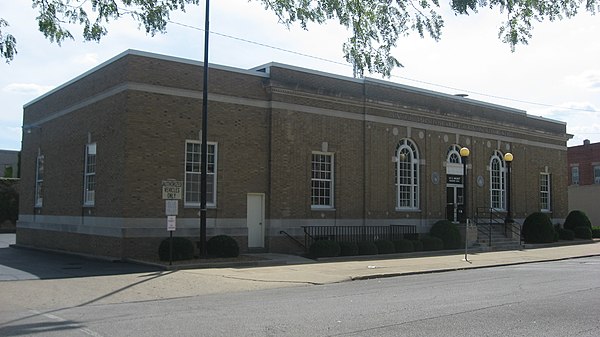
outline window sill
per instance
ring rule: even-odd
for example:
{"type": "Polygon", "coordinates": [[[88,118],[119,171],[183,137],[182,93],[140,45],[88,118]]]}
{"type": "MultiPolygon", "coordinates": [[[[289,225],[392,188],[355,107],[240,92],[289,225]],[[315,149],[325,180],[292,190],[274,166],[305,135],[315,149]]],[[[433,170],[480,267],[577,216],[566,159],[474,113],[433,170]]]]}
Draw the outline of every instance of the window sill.
{"type": "Polygon", "coordinates": [[[311,206],[311,211],[336,211],[336,208],[332,207],[317,207],[311,206]]]}
{"type": "Polygon", "coordinates": [[[411,212],[421,212],[421,209],[415,208],[395,208],[395,211],[398,212],[408,213],[411,212]]]}

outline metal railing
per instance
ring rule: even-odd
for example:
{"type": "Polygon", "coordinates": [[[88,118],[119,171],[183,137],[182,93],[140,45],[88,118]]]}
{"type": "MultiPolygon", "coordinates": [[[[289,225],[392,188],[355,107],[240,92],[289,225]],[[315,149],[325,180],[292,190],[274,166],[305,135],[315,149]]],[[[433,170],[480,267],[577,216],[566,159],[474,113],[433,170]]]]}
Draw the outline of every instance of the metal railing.
{"type": "Polygon", "coordinates": [[[523,239],[521,232],[521,224],[513,220],[512,223],[505,221],[506,217],[505,213],[492,208],[478,207],[476,210],[475,219],[474,219],[478,232],[482,233],[488,237],[488,245],[492,246],[492,234],[494,231],[494,226],[503,228],[504,234],[505,237],[509,237],[509,234],[513,234],[519,237],[519,243],[522,243],[523,239]]]}
{"type": "Polygon", "coordinates": [[[392,241],[394,240],[416,238],[417,232],[415,225],[390,225],[388,226],[303,226],[305,237],[305,247],[309,247],[314,241],[321,240],[329,240],[341,242],[356,242],[365,241],[388,240],[392,241]]]}
{"type": "Polygon", "coordinates": [[[305,250],[307,249],[307,248],[304,244],[294,237],[290,235],[290,234],[285,231],[281,230],[279,233],[284,235],[290,239],[305,250]]]}

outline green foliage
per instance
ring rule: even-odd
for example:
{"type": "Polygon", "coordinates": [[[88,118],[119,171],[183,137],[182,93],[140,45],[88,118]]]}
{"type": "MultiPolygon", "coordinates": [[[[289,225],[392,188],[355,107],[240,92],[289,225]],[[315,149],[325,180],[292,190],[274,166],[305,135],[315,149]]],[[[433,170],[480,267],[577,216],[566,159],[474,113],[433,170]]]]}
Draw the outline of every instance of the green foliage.
{"type": "Polygon", "coordinates": [[[560,240],[572,240],[575,238],[575,234],[574,231],[568,229],[560,228],[557,230],[559,237],[560,240]]]}
{"type": "Polygon", "coordinates": [[[12,186],[4,183],[0,183],[0,224],[8,220],[15,224],[18,218],[19,208],[19,195],[16,189],[12,186]]]}
{"type": "Polygon", "coordinates": [[[580,227],[575,227],[574,230],[573,229],[576,238],[587,239],[589,240],[592,239],[592,232],[591,227],[583,226],[578,226],[580,227]]]}
{"type": "Polygon", "coordinates": [[[550,243],[555,241],[555,231],[550,219],[547,214],[540,212],[534,212],[527,217],[524,222],[522,228],[522,234],[526,243],[550,243]]]}
{"type": "Polygon", "coordinates": [[[577,227],[587,227],[591,229],[591,223],[584,211],[578,210],[572,210],[568,215],[564,223],[564,228],[567,229],[573,230],[577,227]]]}
{"type": "Polygon", "coordinates": [[[310,255],[314,258],[327,257],[335,257],[340,255],[341,249],[339,243],[334,241],[328,240],[318,240],[311,244],[309,251],[310,255]]]}
{"type": "Polygon", "coordinates": [[[14,57],[17,53],[16,44],[16,40],[13,35],[5,32],[3,34],[2,28],[8,26],[8,22],[2,18],[0,18],[0,56],[4,58],[7,63],[14,59],[14,57]]]}
{"type": "Polygon", "coordinates": [[[239,256],[239,247],[237,241],[231,237],[226,235],[219,235],[211,238],[207,241],[206,246],[208,255],[216,257],[235,257],[239,256]]]}
{"type": "Polygon", "coordinates": [[[592,229],[592,237],[595,238],[600,238],[600,226],[593,226],[592,229]]]}
{"type": "Polygon", "coordinates": [[[410,240],[413,244],[414,251],[416,252],[423,251],[424,249],[424,247],[422,241],[418,239],[414,239],[416,240],[410,240]]]}
{"type": "Polygon", "coordinates": [[[425,251],[434,251],[441,250],[444,248],[444,244],[441,238],[430,236],[423,236],[420,240],[422,243],[424,252],[425,251]]]}
{"type": "Polygon", "coordinates": [[[359,254],[359,250],[358,245],[354,242],[339,242],[340,250],[340,256],[354,256],[359,254]]]}
{"type": "Polygon", "coordinates": [[[378,253],[379,254],[392,254],[396,252],[395,247],[393,242],[388,240],[378,240],[374,242],[377,247],[378,253]]]}
{"type": "Polygon", "coordinates": [[[368,241],[360,241],[362,242],[358,242],[359,254],[360,255],[374,255],[378,254],[378,250],[377,246],[374,242],[368,241]]]}
{"type": "MultiPolygon", "coordinates": [[[[180,237],[173,237],[173,261],[184,260],[188,260],[194,258],[194,246],[192,242],[188,239],[180,237]]],[[[160,243],[158,252],[160,261],[170,261],[170,238],[166,238],[160,243]]]]}
{"type": "Polygon", "coordinates": [[[407,253],[412,252],[415,250],[414,246],[413,241],[404,239],[402,239],[393,242],[397,253],[407,253]]]}
{"type": "Polygon", "coordinates": [[[446,220],[440,220],[435,223],[430,230],[430,235],[434,237],[440,238],[443,242],[443,249],[456,249],[460,248],[461,244],[461,238],[460,233],[456,225],[450,221],[446,220]]]}

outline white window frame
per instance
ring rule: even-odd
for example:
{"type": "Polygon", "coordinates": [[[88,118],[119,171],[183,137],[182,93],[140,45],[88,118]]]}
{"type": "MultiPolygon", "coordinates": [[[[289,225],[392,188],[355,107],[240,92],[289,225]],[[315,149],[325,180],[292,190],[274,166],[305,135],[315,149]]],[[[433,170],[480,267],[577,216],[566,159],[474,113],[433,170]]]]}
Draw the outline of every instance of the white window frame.
{"type": "Polygon", "coordinates": [[[594,165],[593,168],[593,176],[594,180],[593,183],[596,184],[600,184],[600,165],[594,165]]]}
{"type": "Polygon", "coordinates": [[[97,147],[96,143],[91,143],[86,145],[85,155],[84,172],[84,197],[84,206],[95,206],[95,193],[97,184],[96,177],[96,173],[97,147]]]}
{"type": "MultiPolygon", "coordinates": [[[[184,178],[185,176],[184,189],[184,207],[201,207],[201,169],[201,141],[195,140],[186,140],[185,145],[184,178]],[[194,177],[195,185],[197,185],[197,190],[190,191],[189,181],[192,176],[194,177]],[[188,145],[197,146],[198,151],[188,152],[188,145]],[[199,160],[188,161],[190,152],[199,160]],[[190,198],[190,195],[198,195],[194,198],[190,198]],[[188,170],[191,166],[192,170],[188,170]]],[[[217,188],[218,156],[218,144],[215,142],[207,142],[207,156],[209,159],[207,165],[207,195],[206,206],[213,208],[217,206],[217,188]],[[210,187],[212,179],[212,190],[210,187]],[[211,155],[212,157],[212,164],[211,161],[211,155]]]]}
{"type": "Polygon", "coordinates": [[[401,140],[397,146],[395,154],[395,174],[396,196],[396,211],[414,211],[419,209],[419,193],[420,187],[419,164],[419,154],[415,143],[411,140],[406,138],[401,140]]]}
{"type": "Polygon", "coordinates": [[[540,210],[543,212],[551,212],[551,173],[541,172],[540,175],[540,210]]]}
{"type": "Polygon", "coordinates": [[[490,159],[490,208],[501,211],[506,210],[506,164],[501,153],[495,150],[490,159]]]}
{"type": "Polygon", "coordinates": [[[574,185],[579,185],[580,183],[580,176],[579,167],[577,166],[572,166],[571,169],[571,184],[574,185]]]}
{"type": "Polygon", "coordinates": [[[39,154],[36,159],[36,170],[34,204],[35,207],[42,207],[43,203],[43,188],[44,166],[44,155],[39,154]]]}
{"type": "Polygon", "coordinates": [[[460,155],[460,146],[456,145],[453,145],[449,147],[447,154],[447,163],[458,164],[462,164],[463,162],[462,163],[463,158],[460,155]]]}
{"type": "Polygon", "coordinates": [[[328,152],[322,152],[314,151],[311,155],[311,209],[334,209],[335,186],[335,182],[334,178],[335,172],[335,162],[334,153],[328,152]],[[315,161],[315,156],[329,158],[329,162],[315,161]],[[325,167],[329,165],[329,170],[325,167]]]}

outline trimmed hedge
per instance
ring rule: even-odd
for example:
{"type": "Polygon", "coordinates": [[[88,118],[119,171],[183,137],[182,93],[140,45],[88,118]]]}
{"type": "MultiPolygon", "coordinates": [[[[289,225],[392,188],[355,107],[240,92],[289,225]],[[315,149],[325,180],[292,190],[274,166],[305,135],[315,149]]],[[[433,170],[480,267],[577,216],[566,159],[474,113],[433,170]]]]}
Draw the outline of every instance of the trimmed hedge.
{"type": "Polygon", "coordinates": [[[535,212],[526,217],[522,227],[522,234],[526,243],[550,243],[555,241],[555,231],[551,221],[547,214],[540,212],[535,212]]]}
{"type": "Polygon", "coordinates": [[[339,242],[340,250],[340,256],[352,256],[357,255],[359,254],[359,250],[358,245],[354,242],[339,242]]]}
{"type": "Polygon", "coordinates": [[[591,227],[583,226],[578,226],[580,227],[575,227],[574,230],[573,229],[576,238],[586,239],[591,240],[592,238],[592,232],[591,227]]]}
{"type": "Polygon", "coordinates": [[[388,240],[378,240],[374,242],[377,247],[378,254],[392,254],[396,252],[395,247],[393,242],[388,240]]]}
{"type": "Polygon", "coordinates": [[[414,251],[417,252],[422,251],[424,250],[423,243],[422,244],[421,240],[415,239],[417,240],[410,240],[413,244],[414,251]]]}
{"type": "Polygon", "coordinates": [[[578,210],[574,210],[570,212],[565,220],[563,227],[574,231],[576,227],[588,227],[591,231],[592,226],[590,221],[584,211],[578,210]]]}
{"type": "Polygon", "coordinates": [[[455,224],[448,220],[440,220],[433,224],[430,230],[430,235],[438,238],[442,240],[444,249],[457,249],[461,247],[461,238],[459,230],[455,224]]]}
{"type": "Polygon", "coordinates": [[[339,242],[328,240],[318,240],[311,244],[309,250],[310,254],[313,258],[328,257],[335,257],[340,255],[341,249],[339,242]]]}
{"type": "Polygon", "coordinates": [[[374,242],[368,241],[363,241],[357,243],[359,250],[359,255],[374,255],[378,254],[378,250],[377,246],[374,242]]]}
{"type": "Polygon", "coordinates": [[[595,238],[600,238],[600,226],[593,226],[592,229],[592,237],[595,238]]]}
{"type": "Polygon", "coordinates": [[[19,194],[17,190],[12,186],[4,183],[0,183],[0,224],[1,224],[8,220],[12,223],[15,224],[18,218],[19,208],[19,194]]]}
{"type": "MultiPolygon", "coordinates": [[[[173,261],[186,260],[192,259],[194,256],[194,245],[191,240],[185,238],[179,237],[173,237],[173,254],[172,259],[173,261]]],[[[167,239],[162,240],[159,246],[158,253],[160,261],[170,261],[170,238],[165,238],[167,239]]]]}
{"type": "Polygon", "coordinates": [[[433,251],[440,250],[444,249],[444,244],[442,240],[440,238],[432,236],[425,236],[420,239],[421,243],[422,242],[424,251],[433,251]]]}
{"type": "Polygon", "coordinates": [[[562,240],[574,240],[575,236],[575,235],[574,231],[568,229],[560,228],[558,229],[559,239],[562,240]]]}
{"type": "Polygon", "coordinates": [[[218,257],[235,257],[239,256],[239,247],[236,240],[231,237],[226,235],[219,235],[209,239],[207,242],[207,251],[208,255],[218,257]]]}
{"type": "Polygon", "coordinates": [[[393,241],[395,247],[395,251],[398,253],[407,253],[414,252],[415,250],[414,246],[413,241],[405,239],[400,239],[402,240],[393,241]]]}

